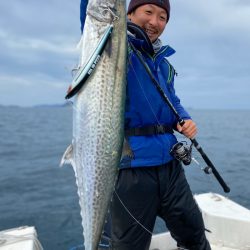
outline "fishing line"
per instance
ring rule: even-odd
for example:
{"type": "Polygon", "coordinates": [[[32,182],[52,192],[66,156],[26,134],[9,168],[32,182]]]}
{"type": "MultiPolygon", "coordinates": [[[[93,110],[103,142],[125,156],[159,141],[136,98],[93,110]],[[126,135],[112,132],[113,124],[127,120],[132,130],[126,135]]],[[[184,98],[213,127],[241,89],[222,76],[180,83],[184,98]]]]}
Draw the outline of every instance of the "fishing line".
{"type": "MultiPolygon", "coordinates": [[[[117,192],[116,191],[115,189],[114,192],[116,195],[119,201],[126,211],[135,221],[138,225],[139,225],[152,236],[153,236],[153,232],[146,228],[141,222],[136,219],[126,206],[122,201],[117,192]]],[[[178,250],[189,250],[187,249],[182,247],[178,247],[178,250]]]]}
{"type": "Polygon", "coordinates": [[[116,22],[115,21],[119,20],[119,16],[118,16],[112,11],[110,7],[106,7],[108,8],[104,8],[101,13],[101,14],[103,17],[104,19],[105,17],[104,12],[109,12],[111,15],[113,19],[112,22],[116,22]]]}
{"type": "MultiPolygon", "coordinates": [[[[181,118],[176,109],[173,105],[155,77],[152,73],[146,62],[144,61],[143,57],[135,48],[132,43],[130,44],[132,49],[135,53],[149,75],[152,81],[152,82],[159,92],[161,96],[165,102],[173,112],[178,121],[178,122],[182,127],[185,123],[185,120],[181,118]]],[[[207,170],[211,170],[212,173],[226,193],[230,192],[230,189],[225,182],[211,161],[205,153],[202,148],[199,144],[197,140],[194,138],[190,138],[191,142],[193,143],[195,147],[202,157],[205,162],[206,162],[208,166],[207,170]]],[[[208,174],[209,172],[204,171],[208,174]]]]}
{"type": "Polygon", "coordinates": [[[139,79],[137,75],[137,72],[136,72],[132,63],[129,57],[129,62],[133,70],[137,80],[143,93],[144,97],[145,97],[147,102],[148,102],[150,108],[155,118],[157,123],[159,124],[157,125],[161,125],[159,120],[158,119],[156,114],[154,110],[153,109],[152,105],[149,100],[142,85],[142,84],[139,79]]]}
{"type": "Polygon", "coordinates": [[[136,222],[138,224],[146,231],[151,235],[153,235],[153,232],[152,232],[148,229],[141,223],[139,223],[141,222],[137,220],[125,205],[122,201],[117,192],[116,193],[116,189],[114,192],[116,195],[118,199],[124,208],[127,212],[136,222]]]}
{"type": "Polygon", "coordinates": [[[72,101],[68,99],[67,99],[66,103],[67,103],[71,106],[74,111],[81,112],[79,108],[77,107],[76,106],[73,101],[72,101]]]}

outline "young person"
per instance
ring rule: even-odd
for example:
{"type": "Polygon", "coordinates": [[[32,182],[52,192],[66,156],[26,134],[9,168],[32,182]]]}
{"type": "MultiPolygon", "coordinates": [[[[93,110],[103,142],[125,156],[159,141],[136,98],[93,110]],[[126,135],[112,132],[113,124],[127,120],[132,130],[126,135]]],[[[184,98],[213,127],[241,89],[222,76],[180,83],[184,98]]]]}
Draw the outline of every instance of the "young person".
{"type": "Polygon", "coordinates": [[[181,104],[175,93],[174,84],[175,71],[172,65],[168,62],[168,57],[176,52],[169,46],[163,46],[159,38],[166,27],[170,16],[170,7],[169,0],[131,0],[128,9],[129,30],[128,35],[128,59],[127,90],[125,120],[125,133],[130,151],[122,157],[116,188],[111,206],[111,249],[120,250],[144,250],[149,248],[150,242],[157,215],[163,219],[172,236],[181,248],[196,250],[207,250],[211,249],[205,235],[205,229],[201,214],[190,190],[181,163],[170,154],[170,150],[178,141],[171,130],[175,129],[187,137],[192,138],[196,135],[197,131],[196,125],[181,104]],[[145,63],[168,97],[180,116],[186,122],[182,127],[178,123],[176,117],[163,99],[154,85],[145,67],[138,57],[138,52],[142,57],[145,63]]]}

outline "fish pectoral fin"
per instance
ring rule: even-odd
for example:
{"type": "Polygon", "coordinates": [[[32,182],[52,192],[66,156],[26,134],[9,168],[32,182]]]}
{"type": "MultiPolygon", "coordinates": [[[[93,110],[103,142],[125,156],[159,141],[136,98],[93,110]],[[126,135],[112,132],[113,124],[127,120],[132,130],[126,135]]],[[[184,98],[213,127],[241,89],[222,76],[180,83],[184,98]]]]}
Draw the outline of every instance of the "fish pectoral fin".
{"type": "Polygon", "coordinates": [[[134,154],[131,148],[127,138],[124,138],[123,147],[122,154],[122,158],[126,156],[132,159],[134,159],[134,154]]]}
{"type": "Polygon", "coordinates": [[[71,164],[73,167],[73,144],[70,144],[67,148],[63,155],[60,163],[60,167],[61,167],[65,164],[71,164]]]}

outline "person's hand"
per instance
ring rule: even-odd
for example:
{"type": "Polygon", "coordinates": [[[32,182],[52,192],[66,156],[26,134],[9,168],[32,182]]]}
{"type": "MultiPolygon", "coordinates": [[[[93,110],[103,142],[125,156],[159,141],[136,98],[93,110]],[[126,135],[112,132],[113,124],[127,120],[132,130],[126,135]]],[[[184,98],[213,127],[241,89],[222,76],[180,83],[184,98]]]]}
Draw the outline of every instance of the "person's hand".
{"type": "Polygon", "coordinates": [[[181,126],[178,122],[177,126],[177,130],[188,138],[191,139],[193,139],[197,133],[197,127],[195,123],[190,119],[189,120],[185,120],[185,122],[183,126],[181,126]]]}

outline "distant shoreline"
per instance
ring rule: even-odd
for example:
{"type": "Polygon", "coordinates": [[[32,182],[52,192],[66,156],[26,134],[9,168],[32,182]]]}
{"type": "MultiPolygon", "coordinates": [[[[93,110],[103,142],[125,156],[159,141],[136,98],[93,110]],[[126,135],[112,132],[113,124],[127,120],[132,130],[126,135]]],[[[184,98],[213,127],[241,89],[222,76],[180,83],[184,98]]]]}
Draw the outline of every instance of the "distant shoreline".
{"type": "MultiPolygon", "coordinates": [[[[0,104],[0,108],[25,108],[59,108],[72,107],[72,103],[70,102],[64,102],[66,103],[58,104],[42,104],[27,106],[16,105],[14,104],[6,105],[0,104]]],[[[219,108],[215,108],[203,107],[205,108],[199,107],[186,107],[185,109],[188,111],[196,110],[199,111],[199,110],[210,111],[208,110],[215,111],[250,111],[250,107],[248,108],[222,108],[224,107],[219,108]]]]}
{"type": "Polygon", "coordinates": [[[13,105],[4,105],[0,104],[0,108],[59,108],[70,107],[71,105],[70,103],[66,102],[67,103],[59,104],[43,104],[28,106],[13,105]]]}

